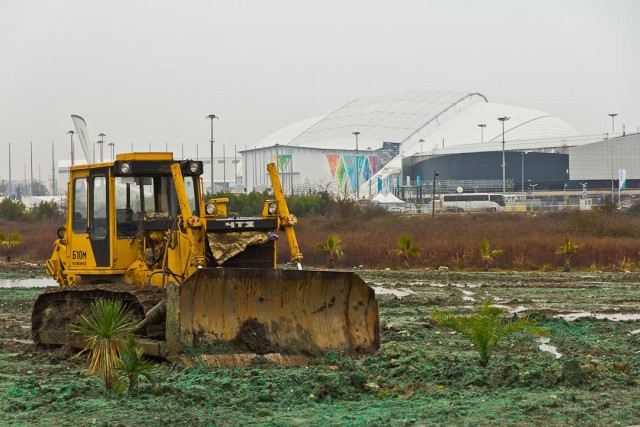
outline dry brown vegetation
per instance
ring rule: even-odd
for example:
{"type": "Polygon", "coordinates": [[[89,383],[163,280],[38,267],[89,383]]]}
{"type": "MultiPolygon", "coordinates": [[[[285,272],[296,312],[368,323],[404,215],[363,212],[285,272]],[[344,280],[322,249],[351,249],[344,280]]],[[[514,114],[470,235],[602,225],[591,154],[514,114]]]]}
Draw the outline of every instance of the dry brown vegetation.
{"type": "MultiPolygon", "coordinates": [[[[301,218],[296,230],[301,250],[305,257],[304,263],[311,266],[326,267],[326,256],[315,248],[316,243],[326,241],[328,235],[337,235],[341,238],[345,257],[336,261],[336,268],[349,268],[361,266],[368,268],[403,268],[401,263],[389,256],[389,250],[396,249],[399,236],[408,235],[414,245],[421,249],[422,255],[411,259],[411,268],[438,268],[443,265],[456,270],[482,270],[483,263],[480,253],[480,242],[483,237],[488,239],[492,249],[504,249],[504,253],[491,265],[494,269],[555,271],[562,268],[563,259],[555,252],[568,236],[581,248],[572,257],[572,270],[640,270],[640,217],[631,212],[568,211],[532,214],[487,213],[483,214],[441,214],[432,219],[430,215],[356,214],[343,218],[336,216],[318,216],[301,218]]],[[[0,233],[19,232],[23,242],[14,248],[13,257],[15,261],[42,261],[48,259],[52,250],[57,228],[63,223],[59,220],[27,221],[14,221],[0,220],[0,233]]],[[[279,243],[280,262],[286,262],[289,256],[284,237],[279,243]]]]}
{"type": "MultiPolygon", "coordinates": [[[[21,239],[21,243],[12,249],[12,259],[15,261],[43,261],[49,258],[52,252],[53,247],[53,243],[56,238],[56,231],[62,224],[62,220],[42,220],[12,221],[0,219],[0,232],[7,234],[14,232],[19,232],[21,239]]],[[[2,260],[7,255],[3,250],[0,254],[2,260]]]]}
{"type": "MultiPolygon", "coordinates": [[[[496,269],[525,270],[559,270],[564,260],[555,253],[568,235],[581,248],[572,258],[572,267],[584,270],[592,269],[605,270],[638,270],[640,258],[640,218],[632,212],[566,211],[530,214],[486,213],[482,214],[441,214],[432,219],[430,215],[380,215],[370,218],[359,216],[341,220],[327,217],[302,218],[297,229],[301,248],[307,265],[324,266],[324,260],[313,248],[314,243],[325,240],[328,234],[337,234],[342,238],[345,257],[336,264],[337,268],[350,268],[361,265],[367,268],[397,267],[388,256],[388,251],[396,246],[398,236],[405,234],[409,235],[413,243],[422,250],[422,255],[412,261],[412,267],[436,269],[443,266],[458,270],[481,270],[483,265],[480,253],[481,238],[487,238],[493,249],[504,249],[504,253],[491,266],[496,269]]],[[[280,252],[285,262],[286,247],[280,247],[280,252]]]]}

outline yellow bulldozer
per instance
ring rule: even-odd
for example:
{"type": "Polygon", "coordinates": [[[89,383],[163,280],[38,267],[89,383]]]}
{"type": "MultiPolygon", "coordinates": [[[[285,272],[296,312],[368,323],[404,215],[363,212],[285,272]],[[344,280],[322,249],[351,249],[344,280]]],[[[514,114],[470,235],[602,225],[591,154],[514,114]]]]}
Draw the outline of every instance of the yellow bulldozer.
{"type": "Polygon", "coordinates": [[[35,343],[44,346],[82,346],[82,340],[70,331],[69,324],[78,324],[78,315],[88,312],[95,299],[122,300],[138,324],[137,341],[146,354],[171,360],[184,360],[186,354],[219,363],[226,360],[241,364],[259,354],[283,363],[333,350],[357,354],[374,353],[379,347],[379,315],[374,291],[354,273],[301,270],[302,258],[293,229],[298,219],[289,212],[275,165],[267,165],[274,196],[265,202],[262,214],[255,217],[241,217],[227,212],[227,198],[204,199],[202,161],[174,160],[172,153],[132,153],[118,155],[115,161],[70,167],[66,223],[59,229],[52,256],[46,263],[47,273],[55,278],[60,287],[40,294],[34,305],[32,315],[32,334],[35,343]],[[283,231],[290,251],[290,260],[299,269],[276,269],[277,242],[283,231]]]}

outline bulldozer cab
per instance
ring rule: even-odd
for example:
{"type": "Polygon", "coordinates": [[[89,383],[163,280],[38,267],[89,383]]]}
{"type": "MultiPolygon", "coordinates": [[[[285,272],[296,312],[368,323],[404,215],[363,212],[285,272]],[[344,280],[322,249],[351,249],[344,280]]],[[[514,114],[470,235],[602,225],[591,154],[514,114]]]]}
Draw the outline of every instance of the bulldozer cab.
{"type": "MultiPolygon", "coordinates": [[[[108,281],[124,275],[136,260],[146,261],[145,251],[164,239],[161,234],[175,226],[176,220],[182,213],[171,168],[175,161],[170,153],[139,153],[118,155],[116,162],[71,167],[68,192],[67,221],[64,227],[59,230],[59,257],[52,257],[51,271],[54,276],[64,270],[66,277],[55,277],[63,280],[64,284],[70,285],[83,277],[108,281]]],[[[200,188],[201,184],[202,162],[194,161],[179,162],[182,178],[181,186],[191,215],[201,216],[203,208],[200,188]]]]}

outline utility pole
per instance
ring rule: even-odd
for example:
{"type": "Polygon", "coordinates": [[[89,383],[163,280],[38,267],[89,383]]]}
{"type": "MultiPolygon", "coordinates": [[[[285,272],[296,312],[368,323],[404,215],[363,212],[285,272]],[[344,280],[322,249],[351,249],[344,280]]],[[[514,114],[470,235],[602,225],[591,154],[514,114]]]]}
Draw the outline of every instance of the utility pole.
{"type": "Polygon", "coordinates": [[[215,188],[214,181],[214,162],[213,147],[214,143],[213,132],[213,120],[215,119],[219,119],[219,117],[213,114],[211,114],[207,116],[206,115],[205,119],[209,119],[211,122],[211,127],[210,150],[211,173],[211,194],[215,193],[214,186],[215,188]]]}
{"type": "Polygon", "coordinates": [[[12,178],[11,159],[11,144],[9,141],[9,151],[8,155],[9,171],[9,197],[11,200],[12,196],[12,178]]]}

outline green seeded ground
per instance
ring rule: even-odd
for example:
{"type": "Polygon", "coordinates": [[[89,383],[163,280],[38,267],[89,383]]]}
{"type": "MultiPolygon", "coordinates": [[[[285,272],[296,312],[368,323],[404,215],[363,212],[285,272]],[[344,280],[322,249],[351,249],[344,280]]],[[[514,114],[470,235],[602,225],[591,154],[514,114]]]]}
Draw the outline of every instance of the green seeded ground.
{"type": "Polygon", "coordinates": [[[640,320],[615,322],[587,317],[569,323],[555,315],[572,312],[640,313],[640,275],[636,273],[472,273],[401,271],[365,271],[360,274],[371,286],[413,291],[407,296],[380,295],[382,349],[376,354],[356,361],[331,352],[311,367],[291,368],[265,364],[238,369],[189,368],[159,361],[156,387],[143,382],[139,396],[105,395],[99,379],[85,377],[82,358],[71,361],[63,350],[42,351],[30,343],[30,309],[40,290],[0,289],[0,425],[82,426],[87,425],[124,426],[166,425],[213,426],[305,426],[532,425],[627,425],[640,424],[640,334],[630,333],[640,328],[640,320]],[[476,351],[465,339],[430,320],[430,313],[440,308],[466,312],[466,307],[486,297],[513,309],[522,305],[537,323],[551,331],[550,342],[564,356],[560,359],[539,349],[534,336],[515,335],[500,343],[487,368],[480,368],[476,351]]]}

